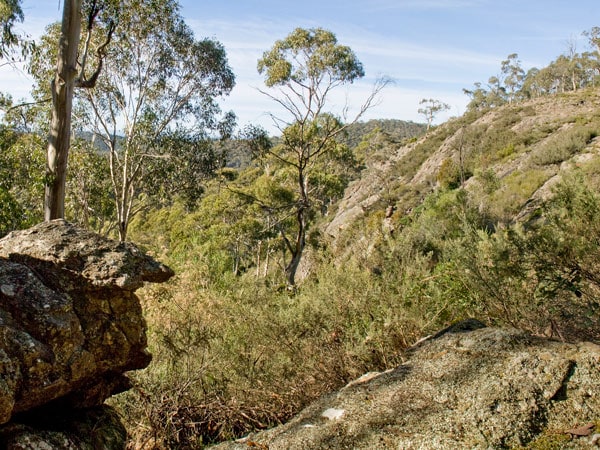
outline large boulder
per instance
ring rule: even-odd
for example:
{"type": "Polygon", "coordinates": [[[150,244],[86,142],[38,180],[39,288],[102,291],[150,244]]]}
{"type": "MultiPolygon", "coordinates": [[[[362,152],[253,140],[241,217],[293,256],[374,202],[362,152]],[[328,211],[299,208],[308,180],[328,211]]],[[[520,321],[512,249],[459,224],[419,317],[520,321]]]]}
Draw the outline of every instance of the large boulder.
{"type": "Polygon", "coordinates": [[[130,387],[124,372],[146,367],[152,358],[146,349],[146,327],[139,300],[133,292],[147,282],[164,282],[174,274],[168,267],[158,263],[131,244],[119,243],[77,228],[61,219],[44,223],[27,230],[14,232],[0,240],[0,424],[8,422],[16,415],[25,416],[43,407],[49,417],[53,411],[69,411],[75,408],[87,408],[100,405],[107,397],[130,387]]]}
{"type": "Polygon", "coordinates": [[[405,364],[387,372],[369,374],[308,407],[288,423],[270,430],[253,434],[241,440],[217,445],[214,450],[236,450],[255,448],[275,450],[342,449],[487,449],[519,448],[535,441],[535,448],[589,448],[600,443],[600,394],[600,347],[592,343],[570,344],[532,336],[516,329],[487,328],[473,320],[456,326],[420,343],[409,351],[405,364]]]}

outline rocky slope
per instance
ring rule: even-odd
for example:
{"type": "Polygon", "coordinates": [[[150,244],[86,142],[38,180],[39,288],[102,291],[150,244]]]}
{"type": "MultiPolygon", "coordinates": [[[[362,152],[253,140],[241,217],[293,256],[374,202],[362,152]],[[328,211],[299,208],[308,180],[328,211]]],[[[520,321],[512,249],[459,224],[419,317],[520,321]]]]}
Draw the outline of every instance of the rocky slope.
{"type": "Polygon", "coordinates": [[[366,166],[360,177],[348,187],[334,214],[322,226],[335,245],[346,230],[367,217],[378,213],[393,222],[410,212],[429,193],[438,188],[463,183],[467,191],[475,194],[483,207],[488,207],[497,220],[506,222],[525,215],[533,209],[538,202],[548,196],[552,186],[565,174],[577,168],[585,170],[596,165],[600,155],[600,92],[597,88],[569,93],[543,97],[524,102],[502,106],[486,111],[475,111],[451,120],[431,131],[425,136],[402,145],[393,142],[381,143],[381,135],[370,142],[366,166]]]}
{"type": "Polygon", "coordinates": [[[174,274],[170,269],[156,262],[132,245],[119,243],[79,229],[61,220],[41,224],[28,230],[14,232],[0,240],[0,397],[0,431],[1,448],[123,448],[125,432],[114,412],[100,405],[108,397],[130,387],[125,372],[146,367],[152,358],[146,349],[146,327],[139,301],[134,292],[146,282],[163,282],[174,274]]]}
{"type": "Polygon", "coordinates": [[[250,448],[277,450],[340,449],[487,449],[517,448],[529,444],[531,448],[589,448],[600,441],[600,397],[596,392],[600,382],[600,346],[590,343],[569,344],[535,337],[514,329],[487,328],[475,320],[469,320],[449,328],[409,349],[405,363],[384,373],[370,373],[308,407],[289,422],[271,430],[251,435],[241,440],[217,445],[214,450],[240,450],[250,448]]]}

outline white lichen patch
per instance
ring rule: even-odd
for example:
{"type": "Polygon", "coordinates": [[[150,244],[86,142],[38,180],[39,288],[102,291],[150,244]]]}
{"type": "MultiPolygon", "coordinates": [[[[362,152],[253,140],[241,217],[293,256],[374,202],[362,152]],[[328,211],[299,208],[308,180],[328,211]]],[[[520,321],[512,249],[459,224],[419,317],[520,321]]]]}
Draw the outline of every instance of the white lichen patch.
{"type": "Polygon", "coordinates": [[[321,415],[321,416],[330,420],[337,420],[343,417],[345,410],[342,409],[328,408],[321,415]]]}

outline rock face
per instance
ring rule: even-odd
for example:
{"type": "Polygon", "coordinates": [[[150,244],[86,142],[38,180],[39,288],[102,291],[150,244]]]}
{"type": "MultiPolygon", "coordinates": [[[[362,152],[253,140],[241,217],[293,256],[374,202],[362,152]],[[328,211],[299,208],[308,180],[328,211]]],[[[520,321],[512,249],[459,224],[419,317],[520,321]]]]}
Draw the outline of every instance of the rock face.
{"type": "Polygon", "coordinates": [[[41,224],[28,230],[12,233],[0,240],[0,424],[6,423],[17,414],[34,410],[44,405],[46,411],[93,407],[102,403],[107,397],[128,388],[128,381],[123,372],[146,367],[152,358],[146,350],[146,328],[139,301],[133,292],[147,282],[162,282],[171,277],[174,272],[144,254],[133,245],[119,243],[79,229],[62,220],[41,224]]]}
{"type": "Polygon", "coordinates": [[[589,448],[600,440],[600,394],[600,346],[591,343],[569,344],[535,337],[513,329],[486,328],[474,321],[469,321],[422,342],[409,350],[407,362],[397,368],[383,373],[369,374],[351,383],[340,391],[313,404],[288,423],[273,429],[252,435],[239,441],[220,444],[215,449],[228,450],[252,448],[277,449],[488,449],[517,448],[535,441],[542,448],[589,448]]]}
{"type": "Polygon", "coordinates": [[[0,428],[0,448],[10,450],[113,450],[126,448],[127,433],[117,413],[106,405],[83,410],[65,411],[60,414],[48,415],[41,417],[34,416],[18,423],[10,423],[0,428]]]}

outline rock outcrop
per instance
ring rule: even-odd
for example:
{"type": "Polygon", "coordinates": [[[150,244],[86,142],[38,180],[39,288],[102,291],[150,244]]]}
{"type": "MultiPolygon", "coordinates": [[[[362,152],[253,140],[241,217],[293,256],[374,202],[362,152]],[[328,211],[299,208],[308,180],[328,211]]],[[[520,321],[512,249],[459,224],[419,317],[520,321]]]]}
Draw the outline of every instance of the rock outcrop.
{"type": "MultiPolygon", "coordinates": [[[[119,243],[77,228],[61,219],[41,224],[28,230],[14,232],[0,240],[0,424],[4,424],[17,417],[21,425],[11,424],[0,428],[0,441],[8,442],[8,434],[26,435],[33,425],[29,423],[41,410],[46,417],[53,417],[55,411],[66,412],[76,409],[98,407],[107,397],[130,387],[124,372],[146,367],[152,358],[146,349],[146,328],[139,301],[133,292],[147,282],[164,282],[174,274],[168,267],[158,263],[131,244],[119,243]]],[[[112,412],[105,408],[85,414],[102,415],[108,423],[113,422],[112,412]]],[[[83,413],[78,416],[85,422],[83,413]]],[[[116,427],[110,427],[113,435],[116,427]]],[[[10,448],[31,448],[18,446],[10,448]]]]}
{"type": "Polygon", "coordinates": [[[215,447],[220,450],[238,450],[250,448],[277,449],[485,449],[519,448],[525,444],[538,443],[533,448],[590,448],[600,442],[600,394],[600,346],[590,343],[570,344],[536,337],[514,329],[487,328],[474,320],[440,333],[410,349],[405,363],[395,369],[382,373],[369,374],[351,383],[340,391],[324,398],[307,408],[287,424],[215,447]]]}

